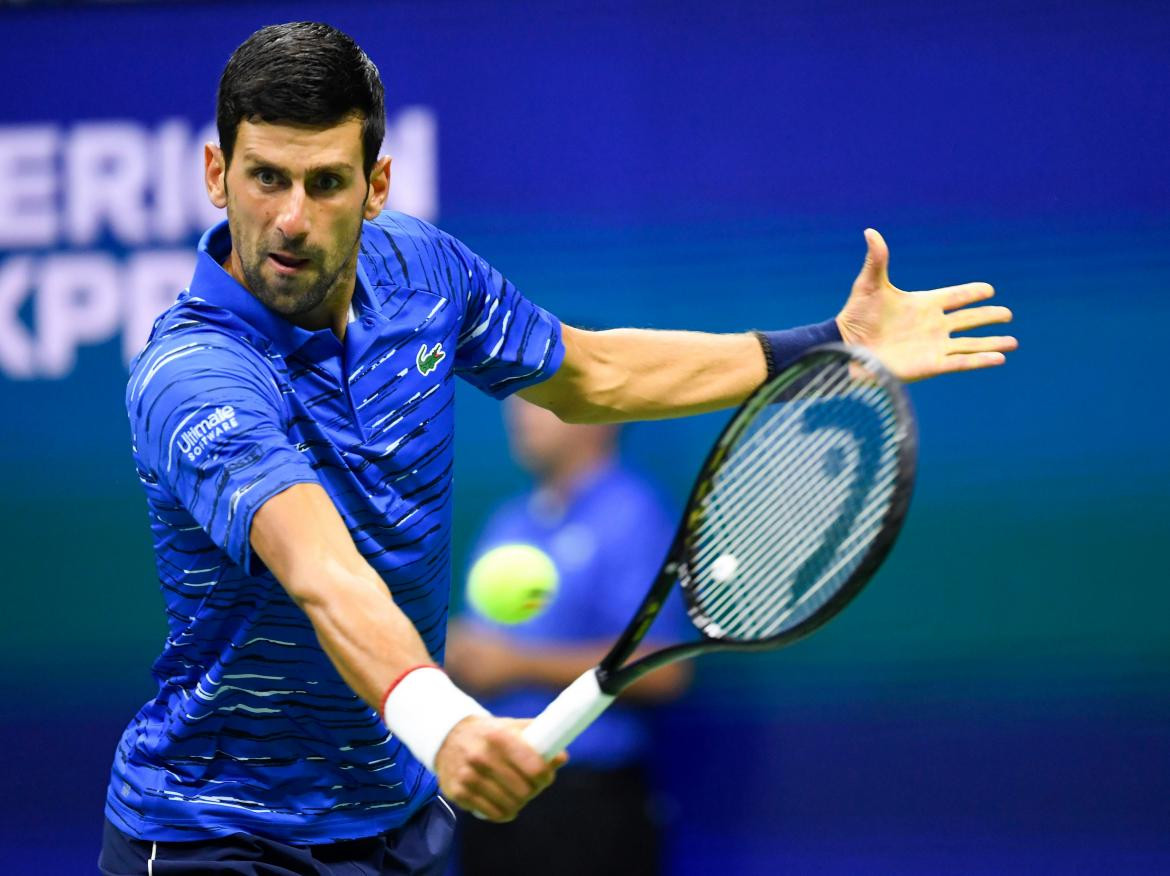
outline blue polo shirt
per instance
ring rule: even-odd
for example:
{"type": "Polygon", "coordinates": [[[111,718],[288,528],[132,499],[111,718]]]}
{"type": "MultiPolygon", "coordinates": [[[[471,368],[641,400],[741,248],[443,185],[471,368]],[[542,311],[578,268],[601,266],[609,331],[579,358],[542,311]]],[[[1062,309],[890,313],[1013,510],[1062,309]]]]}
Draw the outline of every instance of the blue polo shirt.
{"type": "Polygon", "coordinates": [[[242,831],[293,843],[318,843],[376,835],[403,823],[435,794],[435,779],[384,726],[379,716],[344,683],[321,648],[308,619],[249,548],[252,515],[267,499],[296,483],[320,483],[337,506],[359,550],[380,575],[437,662],[442,659],[449,595],[454,375],[499,398],[553,374],[563,357],[560,324],[462,244],[421,220],[386,212],[363,228],[352,314],[343,342],[330,331],[303,331],[268,309],[221,268],[232,246],[226,222],[203,236],[192,284],[157,321],[147,345],[132,366],[126,397],[136,465],[146,496],[169,633],[153,671],[159,690],[129,724],[117,748],[105,811],[115,827],[147,841],[189,840],[242,831]]]}
{"type": "MultiPolygon", "coordinates": [[[[534,545],[549,555],[559,571],[558,595],[540,615],[520,625],[502,626],[474,614],[474,622],[513,639],[519,646],[534,649],[599,642],[603,653],[628,624],[659,571],[675,530],[676,518],[668,512],[656,489],[643,477],[611,461],[581,476],[564,501],[541,489],[510,500],[493,512],[474,550],[476,557],[501,544],[522,543],[534,545]]],[[[649,714],[634,702],[620,698],[569,746],[572,766],[609,769],[635,765],[646,757],[651,741],[649,714]]],[[[513,686],[483,701],[494,713],[518,717],[534,717],[561,691],[530,685],[513,686]]],[[[693,631],[676,587],[649,633],[650,640],[679,641],[693,631]]]]}

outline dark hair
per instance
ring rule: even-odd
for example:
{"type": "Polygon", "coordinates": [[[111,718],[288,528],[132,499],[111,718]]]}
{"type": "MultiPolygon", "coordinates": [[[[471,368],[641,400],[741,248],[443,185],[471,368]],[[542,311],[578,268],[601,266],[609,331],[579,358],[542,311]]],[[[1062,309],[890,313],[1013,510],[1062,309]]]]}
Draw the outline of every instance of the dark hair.
{"type": "Polygon", "coordinates": [[[350,36],[322,22],[294,22],[265,27],[255,32],[231,54],[220,80],[217,94],[216,123],[226,161],[230,163],[239,124],[243,120],[328,127],[355,116],[361,116],[364,173],[368,177],[376,161],[385,131],[384,89],[376,66],[350,36]]]}

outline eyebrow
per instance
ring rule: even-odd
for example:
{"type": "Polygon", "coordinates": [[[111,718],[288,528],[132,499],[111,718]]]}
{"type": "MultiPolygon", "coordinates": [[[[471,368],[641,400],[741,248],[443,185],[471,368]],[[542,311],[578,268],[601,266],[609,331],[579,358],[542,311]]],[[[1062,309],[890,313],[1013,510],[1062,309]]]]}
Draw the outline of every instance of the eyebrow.
{"type": "MultiPolygon", "coordinates": [[[[343,174],[355,172],[353,166],[345,162],[339,162],[330,164],[312,166],[306,169],[308,174],[332,173],[343,174]]],[[[288,174],[288,170],[276,162],[249,150],[245,150],[242,156],[242,160],[248,163],[266,166],[283,173],[288,174]]]]}

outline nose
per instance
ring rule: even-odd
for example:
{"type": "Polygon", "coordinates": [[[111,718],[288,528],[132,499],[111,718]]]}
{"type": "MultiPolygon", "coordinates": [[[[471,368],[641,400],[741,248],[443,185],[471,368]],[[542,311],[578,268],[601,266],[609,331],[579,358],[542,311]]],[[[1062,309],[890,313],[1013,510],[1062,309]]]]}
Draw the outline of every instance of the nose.
{"type": "Polygon", "coordinates": [[[305,237],[309,229],[309,220],[307,210],[307,200],[304,188],[300,183],[295,183],[286,189],[286,195],[277,218],[276,228],[286,240],[294,240],[305,237]]]}

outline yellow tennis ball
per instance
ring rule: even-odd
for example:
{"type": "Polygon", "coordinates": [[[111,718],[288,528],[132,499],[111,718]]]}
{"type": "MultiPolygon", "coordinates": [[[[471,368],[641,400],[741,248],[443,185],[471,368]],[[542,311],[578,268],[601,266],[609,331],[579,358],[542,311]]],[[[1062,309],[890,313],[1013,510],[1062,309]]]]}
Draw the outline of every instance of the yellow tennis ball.
{"type": "Polygon", "coordinates": [[[555,564],[547,554],[533,546],[525,544],[507,544],[492,549],[480,557],[471,567],[467,587],[467,600],[476,611],[487,618],[502,624],[518,624],[531,619],[541,613],[556,595],[560,579],[555,564]]]}

